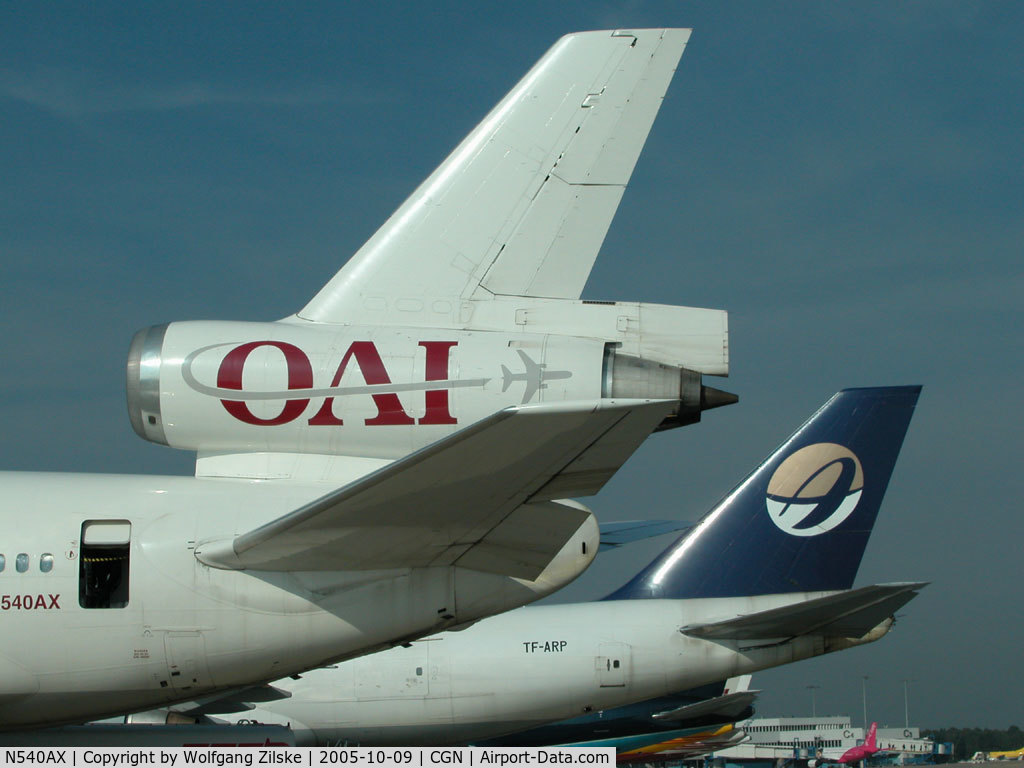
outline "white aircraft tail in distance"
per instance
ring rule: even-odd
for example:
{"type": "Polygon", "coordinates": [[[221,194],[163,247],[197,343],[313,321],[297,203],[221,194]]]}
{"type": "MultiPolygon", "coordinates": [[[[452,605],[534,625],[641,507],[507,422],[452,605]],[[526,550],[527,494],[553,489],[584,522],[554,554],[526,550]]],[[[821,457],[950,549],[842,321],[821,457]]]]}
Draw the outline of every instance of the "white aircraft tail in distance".
{"type": "Polygon", "coordinates": [[[565,498],[595,493],[652,431],[697,421],[702,410],[736,399],[702,384],[702,376],[728,373],[727,315],[716,310],[580,300],[580,293],[685,44],[686,30],[584,32],[561,39],[304,309],[276,323],[188,322],[156,326],[137,333],[128,352],[127,389],[131,425],[144,439],[198,452],[195,478],[1,474],[0,515],[11,533],[0,561],[1,596],[11,611],[0,654],[0,730],[70,722],[167,705],[257,684],[459,625],[530,602],[570,582],[590,563],[597,546],[597,527],[587,508],[565,498]]]}

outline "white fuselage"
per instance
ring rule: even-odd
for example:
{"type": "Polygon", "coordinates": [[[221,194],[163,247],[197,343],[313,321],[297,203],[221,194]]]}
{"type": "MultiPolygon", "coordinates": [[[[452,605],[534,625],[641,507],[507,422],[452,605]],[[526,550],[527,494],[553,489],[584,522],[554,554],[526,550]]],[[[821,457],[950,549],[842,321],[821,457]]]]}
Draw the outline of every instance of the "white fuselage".
{"type": "Polygon", "coordinates": [[[0,647],[0,729],[52,725],[157,707],[221,690],[271,680],[523,605],[555,590],[583,570],[591,557],[574,556],[531,582],[449,566],[344,572],[267,572],[221,570],[201,564],[192,553],[197,542],[237,535],[287,513],[333,489],[334,485],[167,477],[0,473],[0,515],[6,531],[0,575],[0,607],[5,627],[0,647]],[[115,521],[114,530],[131,532],[123,551],[107,558],[81,535],[87,521],[115,521]],[[88,607],[87,589],[103,588],[104,560],[123,559],[124,572],[111,579],[127,598],[124,607],[88,607]],[[99,569],[96,584],[85,585],[84,562],[99,569]]]}
{"type": "Polygon", "coordinates": [[[430,745],[470,743],[581,715],[666,695],[708,683],[837,650],[861,642],[810,637],[743,644],[690,638],[679,631],[685,625],[728,618],[821,596],[822,592],[737,598],[688,600],[627,600],[564,605],[533,606],[490,618],[460,632],[447,632],[395,649],[274,683],[293,695],[234,717],[291,725],[299,744],[430,745]]]}

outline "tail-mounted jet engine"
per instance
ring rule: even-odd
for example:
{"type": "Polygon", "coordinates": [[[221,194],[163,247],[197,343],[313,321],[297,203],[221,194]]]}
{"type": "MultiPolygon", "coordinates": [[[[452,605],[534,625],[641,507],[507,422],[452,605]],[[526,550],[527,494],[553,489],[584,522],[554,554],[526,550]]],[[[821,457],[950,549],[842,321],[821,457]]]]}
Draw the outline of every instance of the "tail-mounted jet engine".
{"type": "MultiPolygon", "coordinates": [[[[665,335],[646,334],[654,342],[645,346],[626,320],[604,338],[559,334],[517,313],[516,332],[389,327],[329,326],[291,321],[270,323],[183,322],[154,326],[138,332],[131,343],[127,366],[127,401],[133,429],[147,441],[208,454],[267,452],[398,458],[509,405],[604,399],[676,399],[680,406],[659,428],[665,429],[698,422],[702,411],[737,401],[735,395],[702,385],[702,373],[727,373],[727,337],[724,312],[658,306],[660,310],[684,310],[712,323],[713,330],[682,336],[687,345],[664,343],[665,335]],[[688,357],[697,359],[693,367],[678,363],[688,357]]],[[[598,319],[610,309],[626,312],[649,305],[574,305],[598,319]]]]}

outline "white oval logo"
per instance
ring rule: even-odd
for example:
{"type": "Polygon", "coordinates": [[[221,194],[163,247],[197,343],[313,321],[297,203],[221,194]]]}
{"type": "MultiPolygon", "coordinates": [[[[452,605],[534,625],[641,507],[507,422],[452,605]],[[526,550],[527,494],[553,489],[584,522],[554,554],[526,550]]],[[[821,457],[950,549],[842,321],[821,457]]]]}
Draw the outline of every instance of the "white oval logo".
{"type": "Polygon", "coordinates": [[[778,466],[768,483],[766,502],[769,516],[775,525],[790,535],[805,537],[820,535],[837,527],[853,513],[862,493],[864,481],[861,463],[853,452],[843,446],[832,443],[818,443],[800,449],[789,456],[778,466]]]}

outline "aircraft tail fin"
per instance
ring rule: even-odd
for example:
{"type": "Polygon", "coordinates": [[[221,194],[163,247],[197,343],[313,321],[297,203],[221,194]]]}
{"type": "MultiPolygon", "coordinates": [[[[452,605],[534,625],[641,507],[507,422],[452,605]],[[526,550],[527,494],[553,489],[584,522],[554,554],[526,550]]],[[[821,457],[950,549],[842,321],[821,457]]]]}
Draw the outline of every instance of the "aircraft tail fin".
{"type": "Polygon", "coordinates": [[[465,301],[517,296],[578,299],[690,35],[686,29],[638,29],[575,33],[562,38],[481,122],[298,315],[313,322],[393,322],[444,327],[461,320],[465,301]]]}
{"type": "Polygon", "coordinates": [[[747,595],[844,590],[851,588],[920,392],[919,386],[846,389],[835,395],[691,529],[624,586],[605,599],[734,597],[747,595]]]}
{"type": "Polygon", "coordinates": [[[872,750],[877,749],[877,722],[872,722],[865,739],[865,747],[872,750]]]}
{"type": "Polygon", "coordinates": [[[727,695],[733,693],[745,692],[750,690],[750,686],[752,679],[752,675],[748,674],[728,678],[725,682],[723,691],[723,695],[727,695]]]}

